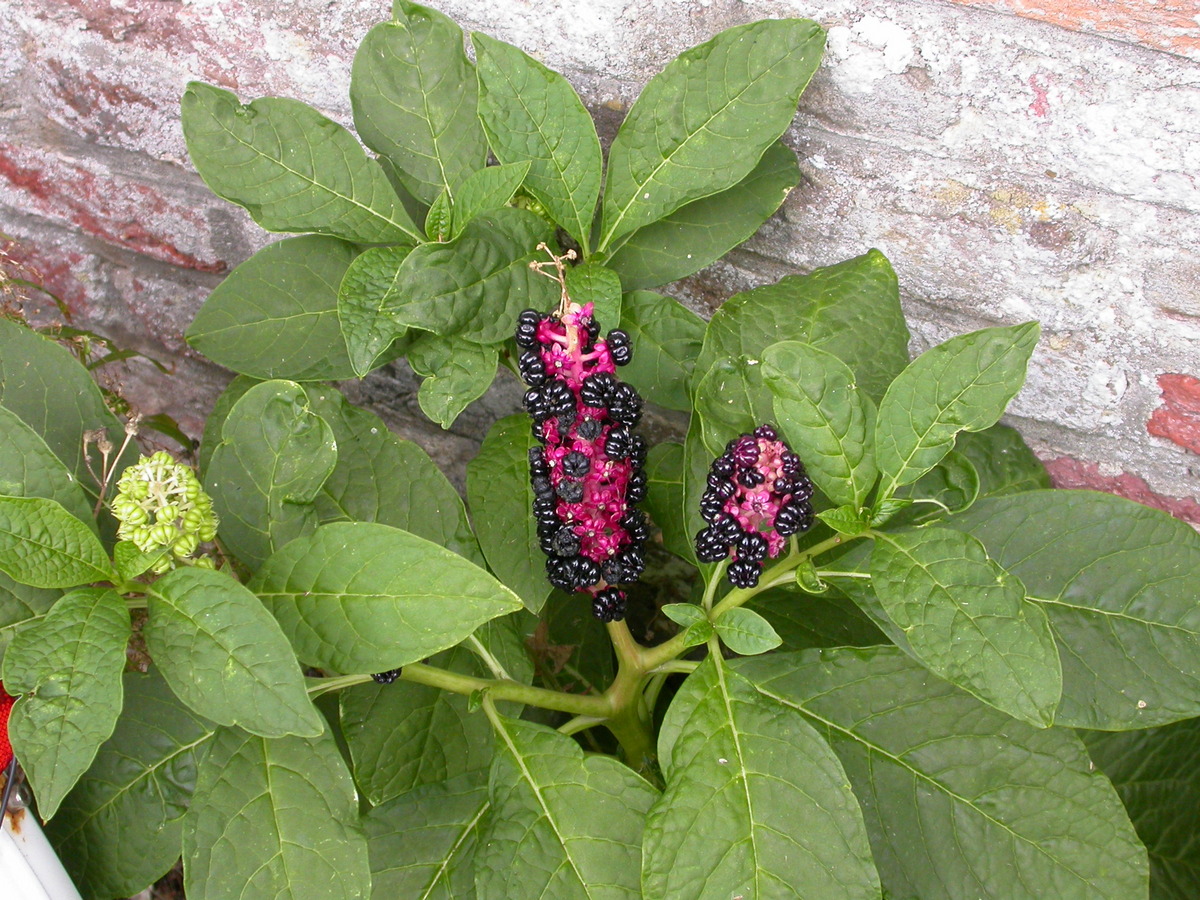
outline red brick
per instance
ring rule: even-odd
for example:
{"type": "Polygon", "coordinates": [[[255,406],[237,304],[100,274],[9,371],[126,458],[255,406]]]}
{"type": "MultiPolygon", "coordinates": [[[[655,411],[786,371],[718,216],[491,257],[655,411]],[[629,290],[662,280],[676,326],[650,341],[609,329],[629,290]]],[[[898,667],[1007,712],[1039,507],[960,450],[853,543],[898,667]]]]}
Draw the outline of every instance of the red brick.
{"type": "Polygon", "coordinates": [[[1143,479],[1130,473],[1108,476],[1102,474],[1098,464],[1080,461],[1069,457],[1061,457],[1044,462],[1055,487],[1067,489],[1090,489],[1114,494],[1164,511],[1195,526],[1200,526],[1200,504],[1193,498],[1177,498],[1164,496],[1154,492],[1143,479]]]}
{"type": "Polygon", "coordinates": [[[1152,4],[1144,0],[953,0],[957,3],[1011,13],[1024,17],[1045,22],[1074,31],[1090,32],[1125,40],[1200,60],[1200,23],[1196,18],[1200,13],[1200,5],[1194,0],[1161,0],[1152,4]]]}
{"type": "Polygon", "coordinates": [[[1154,436],[1165,438],[1195,453],[1200,453],[1200,379],[1187,375],[1171,373],[1166,373],[1159,376],[1157,380],[1162,393],[1163,405],[1156,409],[1147,423],[1147,431],[1154,436]]]}
{"type": "Polygon", "coordinates": [[[207,272],[222,272],[228,267],[225,260],[202,258],[181,249],[176,243],[206,229],[200,211],[174,204],[164,195],[148,185],[101,172],[77,163],[52,159],[47,154],[0,142],[0,188],[6,183],[17,192],[16,203],[32,212],[72,224],[87,234],[133,251],[186,268],[207,272]]]}

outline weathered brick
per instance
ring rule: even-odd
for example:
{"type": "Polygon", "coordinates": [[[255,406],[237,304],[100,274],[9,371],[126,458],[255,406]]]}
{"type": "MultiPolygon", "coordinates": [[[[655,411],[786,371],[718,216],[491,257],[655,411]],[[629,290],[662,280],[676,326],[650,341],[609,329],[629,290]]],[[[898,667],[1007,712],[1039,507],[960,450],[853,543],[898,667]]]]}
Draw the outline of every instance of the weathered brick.
{"type": "Polygon", "coordinates": [[[1147,431],[1154,436],[1165,438],[1195,453],[1200,453],[1200,379],[1189,375],[1168,373],[1158,376],[1157,382],[1162,392],[1163,405],[1154,411],[1147,423],[1147,431]]]}
{"type": "Polygon", "coordinates": [[[1066,0],[953,0],[958,3],[1006,12],[1076,31],[1091,32],[1200,59],[1200,7],[1192,0],[1066,0]]]}
{"type": "Polygon", "coordinates": [[[1167,497],[1153,491],[1145,480],[1131,473],[1105,474],[1099,463],[1081,461],[1070,457],[1061,457],[1044,461],[1055,487],[1065,489],[1089,489],[1115,494],[1140,503],[1163,510],[1200,528],[1200,504],[1194,497],[1167,497]]]}

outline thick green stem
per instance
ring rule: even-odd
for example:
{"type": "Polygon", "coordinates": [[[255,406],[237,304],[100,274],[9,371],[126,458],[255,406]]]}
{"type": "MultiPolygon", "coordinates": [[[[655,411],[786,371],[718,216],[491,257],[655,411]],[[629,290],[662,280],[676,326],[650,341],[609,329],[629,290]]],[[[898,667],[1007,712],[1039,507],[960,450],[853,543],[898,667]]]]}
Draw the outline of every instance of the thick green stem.
{"type": "Polygon", "coordinates": [[[419,663],[413,663],[401,669],[400,680],[426,685],[465,695],[483,692],[495,700],[506,700],[579,715],[587,715],[605,718],[613,714],[613,708],[607,696],[585,696],[544,689],[508,680],[478,678],[419,663]]]}

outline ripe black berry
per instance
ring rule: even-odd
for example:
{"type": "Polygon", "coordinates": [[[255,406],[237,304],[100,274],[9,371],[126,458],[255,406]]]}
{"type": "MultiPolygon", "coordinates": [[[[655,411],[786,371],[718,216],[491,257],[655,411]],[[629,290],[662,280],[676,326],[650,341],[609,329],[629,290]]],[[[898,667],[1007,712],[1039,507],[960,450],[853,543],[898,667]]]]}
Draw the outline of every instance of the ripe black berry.
{"type": "Polygon", "coordinates": [[[698,559],[702,562],[709,563],[716,562],[728,556],[729,542],[716,530],[711,526],[700,531],[697,535],[695,541],[695,547],[698,559]]]}
{"type": "Polygon", "coordinates": [[[599,437],[603,429],[603,425],[599,420],[590,417],[586,417],[578,424],[577,431],[578,438],[588,441],[593,441],[599,437]]]}
{"type": "Polygon", "coordinates": [[[564,526],[552,537],[552,550],[557,556],[566,557],[573,557],[579,553],[580,545],[579,539],[570,526],[564,526]]]}
{"type": "Polygon", "coordinates": [[[723,479],[727,479],[733,476],[735,471],[736,465],[732,457],[727,455],[723,455],[716,458],[710,467],[710,484],[712,483],[711,476],[715,475],[723,479]]]}
{"type": "Polygon", "coordinates": [[[813,520],[812,508],[806,502],[790,500],[781,507],[775,517],[774,524],[775,529],[780,535],[789,536],[806,531],[812,526],[813,520]]]}
{"type": "Polygon", "coordinates": [[[768,545],[766,538],[759,532],[744,532],[737,542],[736,546],[738,559],[759,562],[767,557],[768,545]]]}
{"type": "Polygon", "coordinates": [[[598,592],[593,599],[593,615],[602,622],[608,622],[617,621],[625,617],[626,609],[626,596],[624,592],[616,588],[609,587],[598,592]]]}
{"type": "Polygon", "coordinates": [[[577,503],[581,501],[585,492],[583,482],[576,480],[565,478],[558,483],[555,489],[559,497],[566,503],[577,503]]]}
{"type": "Polygon", "coordinates": [[[737,482],[749,488],[755,487],[765,482],[765,477],[763,473],[756,468],[747,468],[738,473],[737,482]]]}
{"type": "Polygon", "coordinates": [[[723,513],[724,509],[725,499],[715,492],[710,490],[704,493],[700,501],[699,507],[702,518],[706,521],[711,523],[717,516],[723,513]]]}
{"type": "Polygon", "coordinates": [[[588,375],[583,381],[580,388],[580,400],[585,406],[604,409],[607,405],[609,393],[617,384],[616,377],[606,371],[588,375]]]}
{"type": "Polygon", "coordinates": [[[760,450],[756,440],[748,436],[744,436],[738,439],[733,449],[733,457],[739,466],[748,467],[754,466],[759,461],[760,450]]]}
{"type": "Polygon", "coordinates": [[[378,684],[385,685],[390,684],[394,682],[400,677],[401,669],[394,669],[383,672],[374,674],[370,677],[378,684]]]}
{"type": "Polygon", "coordinates": [[[591,460],[583,453],[579,451],[571,451],[562,460],[562,465],[564,473],[573,478],[584,478],[589,472],[591,465],[591,460]]]}
{"type": "Polygon", "coordinates": [[[532,387],[538,387],[546,381],[546,372],[544,363],[539,354],[531,350],[527,350],[521,354],[518,360],[518,366],[522,379],[532,387]]]}
{"type": "Polygon", "coordinates": [[[531,480],[531,485],[536,498],[541,499],[549,500],[553,498],[555,494],[555,490],[548,477],[542,476],[534,476],[531,480]]]}
{"type": "Polygon", "coordinates": [[[754,430],[753,435],[754,437],[770,441],[776,441],[778,437],[776,430],[772,424],[763,424],[754,430]]]}
{"type": "Polygon", "coordinates": [[[632,357],[632,349],[629,336],[625,331],[618,329],[613,329],[607,336],[606,340],[614,362],[618,366],[623,366],[629,363],[632,357]]]}
{"type": "Polygon", "coordinates": [[[622,427],[615,427],[609,432],[604,445],[605,454],[611,459],[618,460],[627,458],[631,453],[633,448],[632,435],[628,428],[622,427]]]}
{"type": "Polygon", "coordinates": [[[761,563],[747,560],[737,560],[730,565],[727,571],[727,577],[734,586],[740,588],[752,588],[758,584],[762,569],[761,563]]]}
{"type": "Polygon", "coordinates": [[[612,389],[608,397],[608,406],[611,417],[615,420],[631,427],[636,426],[640,420],[642,409],[642,399],[635,389],[631,385],[621,382],[612,389]]]}
{"type": "Polygon", "coordinates": [[[637,470],[631,477],[628,483],[626,498],[629,503],[640,503],[645,499],[648,483],[648,478],[644,470],[637,470]]]}

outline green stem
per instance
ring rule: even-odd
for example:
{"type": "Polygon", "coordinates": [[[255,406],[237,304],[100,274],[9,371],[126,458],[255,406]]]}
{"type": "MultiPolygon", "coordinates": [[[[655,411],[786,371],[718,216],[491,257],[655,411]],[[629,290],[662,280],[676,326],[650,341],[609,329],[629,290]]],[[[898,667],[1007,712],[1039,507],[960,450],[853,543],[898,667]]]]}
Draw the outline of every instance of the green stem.
{"type": "Polygon", "coordinates": [[[648,672],[649,675],[686,674],[690,674],[701,664],[697,661],[691,660],[682,660],[676,659],[667,661],[661,664],[648,672]]]}
{"type": "Polygon", "coordinates": [[[604,723],[605,720],[594,716],[578,715],[557,728],[558,731],[565,735],[572,735],[585,730],[604,723]]]}
{"type": "Polygon", "coordinates": [[[474,634],[467,637],[467,642],[472,650],[477,654],[496,678],[506,680],[513,680],[502,664],[474,634]]]}
{"type": "Polygon", "coordinates": [[[368,674],[359,674],[317,678],[310,678],[306,679],[308,693],[311,698],[315,698],[329,692],[361,684],[372,682],[372,676],[368,674]]]}
{"type": "Polygon", "coordinates": [[[536,687],[509,680],[478,678],[419,663],[413,663],[401,669],[400,680],[426,685],[465,695],[481,692],[495,700],[506,700],[579,715],[588,715],[605,718],[613,714],[613,706],[608,696],[574,695],[536,687]]]}

